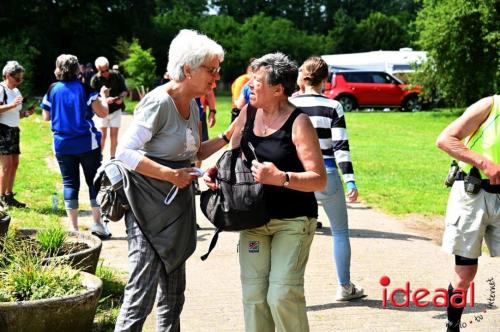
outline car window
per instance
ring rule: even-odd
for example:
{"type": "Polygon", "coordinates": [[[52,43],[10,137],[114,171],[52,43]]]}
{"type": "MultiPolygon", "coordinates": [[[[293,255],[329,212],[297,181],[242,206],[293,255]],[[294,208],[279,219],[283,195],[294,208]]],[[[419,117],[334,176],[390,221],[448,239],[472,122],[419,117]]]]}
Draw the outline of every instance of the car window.
{"type": "Polygon", "coordinates": [[[377,73],[372,73],[373,82],[376,83],[388,84],[393,83],[391,79],[387,74],[377,73]]]}
{"type": "Polygon", "coordinates": [[[373,80],[371,76],[367,73],[344,73],[345,80],[348,82],[355,83],[373,83],[373,80]]]}

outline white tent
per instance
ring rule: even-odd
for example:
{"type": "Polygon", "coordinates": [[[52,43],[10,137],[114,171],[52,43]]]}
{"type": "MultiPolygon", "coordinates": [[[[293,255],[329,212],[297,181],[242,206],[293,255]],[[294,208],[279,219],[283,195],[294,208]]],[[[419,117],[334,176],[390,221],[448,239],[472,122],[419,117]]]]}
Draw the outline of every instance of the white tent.
{"type": "Polygon", "coordinates": [[[344,70],[371,70],[384,71],[389,73],[398,72],[409,72],[413,71],[412,64],[420,64],[426,60],[427,56],[425,51],[414,51],[410,48],[403,48],[398,51],[375,51],[360,53],[326,55],[321,56],[329,66],[331,71],[344,70]]]}

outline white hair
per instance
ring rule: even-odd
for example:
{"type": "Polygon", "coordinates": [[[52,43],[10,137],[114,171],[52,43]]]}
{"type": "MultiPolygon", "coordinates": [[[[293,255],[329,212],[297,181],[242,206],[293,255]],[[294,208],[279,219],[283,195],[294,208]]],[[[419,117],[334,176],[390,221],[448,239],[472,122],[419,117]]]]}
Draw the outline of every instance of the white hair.
{"type": "Polygon", "coordinates": [[[221,63],[224,58],[224,51],[221,45],[208,37],[193,30],[183,29],[178,34],[172,41],[169,48],[167,71],[171,79],[178,81],[182,81],[184,78],[183,66],[187,65],[192,69],[197,69],[203,62],[207,58],[217,57],[221,63]]]}
{"type": "Polygon", "coordinates": [[[10,61],[7,61],[6,65],[3,68],[2,74],[4,78],[8,75],[14,76],[15,75],[18,73],[23,72],[25,71],[23,67],[16,61],[12,61],[14,60],[10,61]]]}
{"type": "Polygon", "coordinates": [[[104,67],[108,67],[109,69],[109,62],[107,58],[103,56],[99,56],[95,61],[95,67],[97,68],[104,67]]]}

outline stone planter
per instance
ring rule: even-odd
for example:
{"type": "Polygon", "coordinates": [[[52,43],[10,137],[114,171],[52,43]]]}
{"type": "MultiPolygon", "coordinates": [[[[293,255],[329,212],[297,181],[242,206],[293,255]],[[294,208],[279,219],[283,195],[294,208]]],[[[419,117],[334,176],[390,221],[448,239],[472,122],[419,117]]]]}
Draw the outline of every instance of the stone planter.
{"type": "MultiPolygon", "coordinates": [[[[94,235],[77,232],[68,232],[68,240],[71,242],[79,242],[87,244],[90,248],[78,252],[66,255],[49,258],[50,259],[67,259],[71,266],[77,269],[93,274],[95,274],[102,246],[102,241],[94,235]]],[[[38,230],[36,229],[19,229],[17,232],[23,235],[35,237],[38,230]]]]}
{"type": "Polygon", "coordinates": [[[11,332],[46,332],[51,331],[66,332],[78,332],[91,331],[98,302],[103,286],[102,282],[98,277],[81,271],[82,283],[87,289],[84,293],[65,297],[41,300],[12,302],[0,302],[0,331],[11,332]]]}

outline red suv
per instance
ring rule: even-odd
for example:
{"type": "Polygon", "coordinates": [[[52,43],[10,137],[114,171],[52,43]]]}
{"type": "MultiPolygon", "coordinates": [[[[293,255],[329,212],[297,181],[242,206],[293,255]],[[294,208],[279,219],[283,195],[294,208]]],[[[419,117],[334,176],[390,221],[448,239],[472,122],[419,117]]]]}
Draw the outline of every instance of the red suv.
{"type": "Polygon", "coordinates": [[[405,84],[395,77],[385,72],[377,71],[357,71],[338,71],[333,73],[331,79],[325,86],[324,94],[328,97],[339,101],[343,105],[344,111],[349,112],[358,107],[401,107],[403,111],[419,111],[421,107],[418,98],[421,88],[417,86],[411,87],[405,84]]]}

